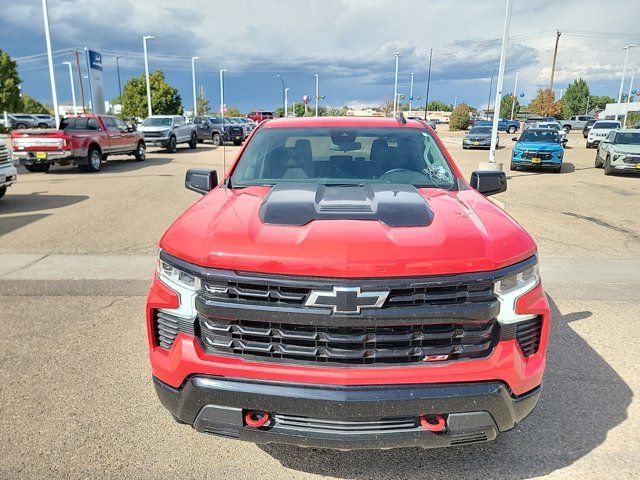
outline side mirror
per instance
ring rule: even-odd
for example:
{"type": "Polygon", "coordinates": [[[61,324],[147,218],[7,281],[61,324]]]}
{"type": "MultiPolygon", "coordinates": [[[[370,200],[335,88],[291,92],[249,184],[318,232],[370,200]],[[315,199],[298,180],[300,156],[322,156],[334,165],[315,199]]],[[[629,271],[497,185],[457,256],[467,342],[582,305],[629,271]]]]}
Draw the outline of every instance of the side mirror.
{"type": "Polygon", "coordinates": [[[185,182],[185,188],[204,195],[215,188],[218,184],[217,170],[199,169],[190,169],[186,171],[185,182]]]}
{"type": "Polygon", "coordinates": [[[505,172],[499,171],[476,171],[472,173],[470,182],[471,186],[483,195],[488,196],[501,193],[507,190],[507,180],[505,172]]]}
{"type": "Polygon", "coordinates": [[[130,132],[135,132],[137,129],[135,125],[130,125],[132,126],[128,126],[127,131],[130,132]]]}
{"type": "Polygon", "coordinates": [[[518,138],[516,137],[512,137],[512,141],[517,142],[518,140],[518,138]]]}

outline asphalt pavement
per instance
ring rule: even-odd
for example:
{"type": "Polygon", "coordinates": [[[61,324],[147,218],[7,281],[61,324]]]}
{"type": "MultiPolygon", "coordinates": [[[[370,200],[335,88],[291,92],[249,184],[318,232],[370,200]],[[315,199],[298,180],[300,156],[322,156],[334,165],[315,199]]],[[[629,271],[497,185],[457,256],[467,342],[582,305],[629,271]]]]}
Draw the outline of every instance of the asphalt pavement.
{"type": "MultiPolygon", "coordinates": [[[[47,175],[19,170],[19,181],[0,202],[0,384],[0,478],[345,478],[349,479],[448,478],[638,478],[640,454],[640,370],[638,366],[640,289],[640,176],[607,177],[593,166],[594,150],[585,150],[581,134],[571,133],[563,173],[509,172],[508,191],[496,198],[532,235],[539,245],[543,282],[553,309],[552,333],[543,394],[537,410],[514,430],[489,443],[437,450],[414,449],[338,452],[270,445],[264,447],[198,434],[189,427],[175,423],[158,402],[150,380],[144,319],[144,298],[153,271],[158,239],[167,227],[198,195],[183,189],[186,168],[208,166],[222,170],[239,149],[199,145],[196,150],[180,149],[175,155],[152,150],[144,163],[123,160],[110,161],[99,174],[80,173],[74,167],[54,167],[47,175]]],[[[488,152],[462,150],[460,133],[439,132],[467,178],[488,152]]],[[[497,159],[508,165],[510,136],[503,133],[497,159]]]]}

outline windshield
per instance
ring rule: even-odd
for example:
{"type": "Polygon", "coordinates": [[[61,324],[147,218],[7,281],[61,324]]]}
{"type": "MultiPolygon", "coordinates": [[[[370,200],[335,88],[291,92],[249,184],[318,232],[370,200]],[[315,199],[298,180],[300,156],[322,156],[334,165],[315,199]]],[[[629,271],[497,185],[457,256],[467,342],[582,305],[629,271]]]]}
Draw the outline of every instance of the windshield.
{"type": "Polygon", "coordinates": [[[556,123],[540,123],[539,125],[538,123],[538,128],[545,128],[557,130],[560,130],[561,128],[560,124],[556,123]]]}
{"type": "Polygon", "coordinates": [[[270,128],[258,130],[239,160],[231,179],[233,187],[256,185],[273,185],[281,183],[311,183],[355,185],[369,183],[389,183],[410,184],[420,187],[431,187],[454,189],[456,185],[455,176],[435,140],[426,129],[408,128],[381,128],[325,127],[321,128],[270,128]]]}
{"type": "Polygon", "coordinates": [[[640,145],[640,132],[624,132],[616,134],[614,143],[618,144],[635,145],[640,145]]]}
{"type": "Polygon", "coordinates": [[[172,126],[172,118],[166,117],[150,117],[148,118],[147,118],[143,121],[142,126],[172,126]]]}
{"type": "Polygon", "coordinates": [[[620,128],[620,124],[617,122],[598,122],[594,124],[592,128],[595,129],[611,129],[620,128]]]}
{"type": "Polygon", "coordinates": [[[558,133],[554,130],[541,131],[539,130],[528,130],[523,132],[518,142],[536,142],[555,143],[559,143],[559,138],[558,133]]]}
{"type": "Polygon", "coordinates": [[[469,134],[491,134],[492,128],[490,127],[474,127],[470,129],[469,134]]]}

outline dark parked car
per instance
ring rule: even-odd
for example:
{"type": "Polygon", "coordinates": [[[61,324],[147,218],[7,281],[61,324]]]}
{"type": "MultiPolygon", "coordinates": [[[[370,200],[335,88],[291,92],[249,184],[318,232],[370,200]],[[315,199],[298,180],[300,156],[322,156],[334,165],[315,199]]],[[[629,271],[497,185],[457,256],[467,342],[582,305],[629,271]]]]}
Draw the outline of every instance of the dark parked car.
{"type": "Polygon", "coordinates": [[[596,119],[592,119],[592,120],[587,121],[582,131],[583,137],[584,138],[586,139],[590,130],[593,126],[596,121],[596,119]]]}
{"type": "MultiPolygon", "coordinates": [[[[473,126],[463,139],[463,149],[474,148],[490,148],[491,143],[492,127],[490,126],[473,126]]],[[[499,135],[496,138],[496,149],[499,144],[499,135]]]]}
{"type": "Polygon", "coordinates": [[[233,142],[234,145],[240,145],[244,140],[246,136],[244,126],[239,123],[233,122],[226,118],[218,117],[209,117],[199,116],[194,118],[194,124],[196,127],[197,137],[199,142],[210,140],[217,146],[222,145],[223,142],[233,142]]]}

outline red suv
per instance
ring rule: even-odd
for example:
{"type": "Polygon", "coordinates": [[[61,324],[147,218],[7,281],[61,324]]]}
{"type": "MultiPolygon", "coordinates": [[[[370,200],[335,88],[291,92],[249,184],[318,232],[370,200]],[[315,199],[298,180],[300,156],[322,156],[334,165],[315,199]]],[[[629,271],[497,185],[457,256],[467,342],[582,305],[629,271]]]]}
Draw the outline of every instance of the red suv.
{"type": "Polygon", "coordinates": [[[273,119],[274,117],[274,113],[270,111],[253,111],[248,114],[247,117],[257,123],[259,123],[265,120],[273,119]]]}
{"type": "Polygon", "coordinates": [[[215,171],[196,169],[187,171],[186,187],[206,195],[177,219],[161,239],[158,267],[147,301],[147,320],[153,381],[160,400],[176,419],[202,432],[261,443],[274,442],[345,449],[411,446],[439,447],[491,440],[499,433],[511,429],[531,412],[540,397],[550,322],[549,308],[539,277],[535,242],[511,217],[484,197],[507,189],[504,172],[475,171],[467,184],[437,135],[423,122],[386,118],[322,117],[272,120],[260,124],[220,183],[215,171]]]}

